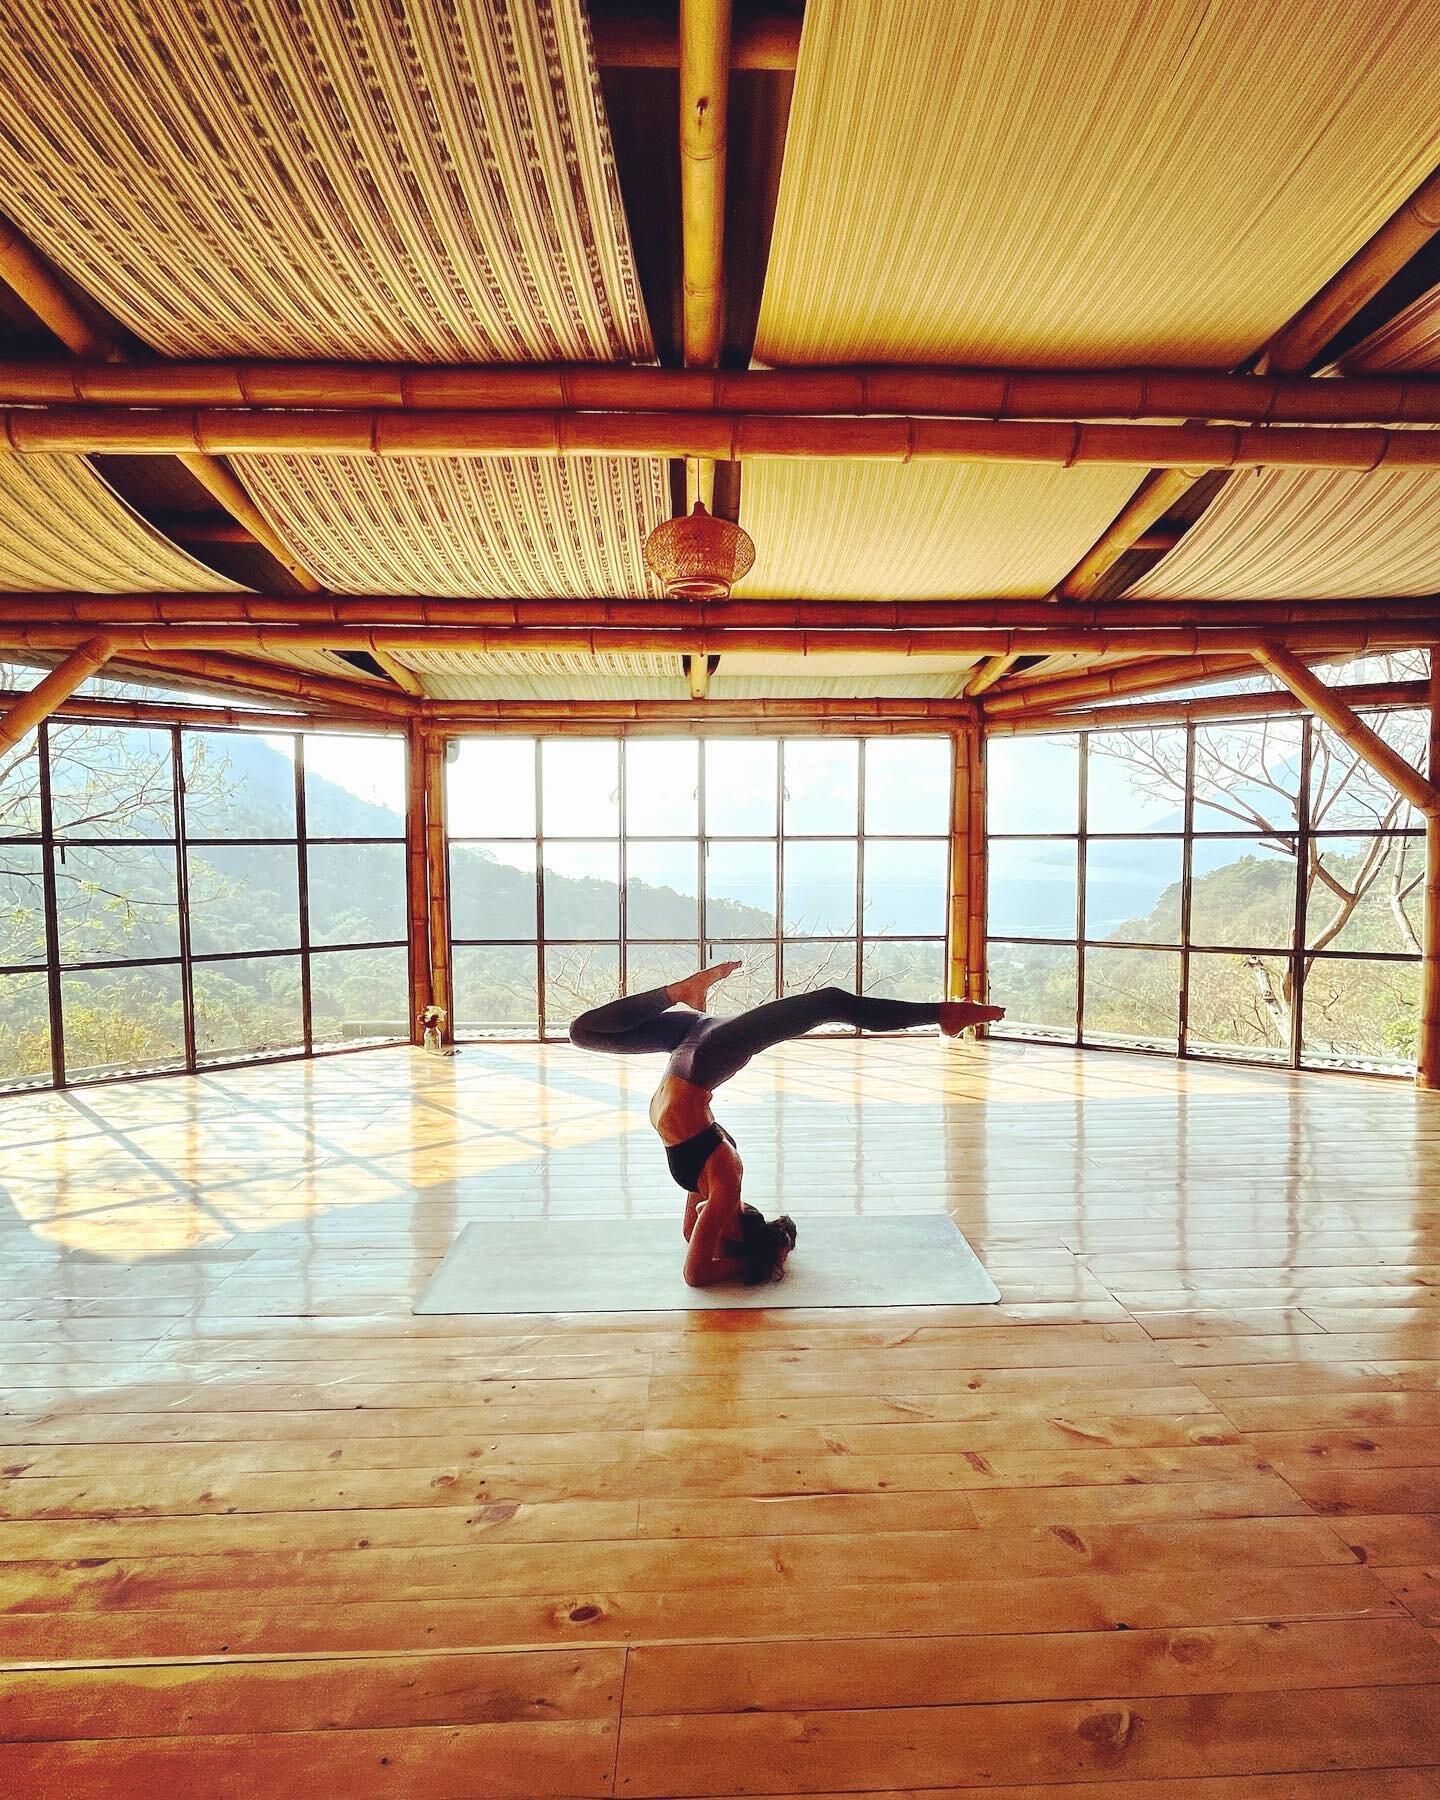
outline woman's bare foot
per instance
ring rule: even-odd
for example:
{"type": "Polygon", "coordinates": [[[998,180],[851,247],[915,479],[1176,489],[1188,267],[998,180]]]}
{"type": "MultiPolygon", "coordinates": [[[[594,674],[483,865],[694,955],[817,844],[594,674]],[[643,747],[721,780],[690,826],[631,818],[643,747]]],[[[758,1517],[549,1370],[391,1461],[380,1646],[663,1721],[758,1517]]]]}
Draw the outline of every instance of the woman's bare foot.
{"type": "Polygon", "coordinates": [[[732,975],[743,965],[736,960],[713,965],[679,981],[669,984],[667,991],[672,1001],[688,1005],[699,1011],[706,1011],[708,993],[712,987],[732,975]]]}
{"type": "Polygon", "coordinates": [[[943,1003],[939,1022],[942,1033],[948,1037],[958,1036],[965,1029],[977,1025],[997,1022],[1005,1016],[1005,1008],[964,1002],[943,1003]]]}

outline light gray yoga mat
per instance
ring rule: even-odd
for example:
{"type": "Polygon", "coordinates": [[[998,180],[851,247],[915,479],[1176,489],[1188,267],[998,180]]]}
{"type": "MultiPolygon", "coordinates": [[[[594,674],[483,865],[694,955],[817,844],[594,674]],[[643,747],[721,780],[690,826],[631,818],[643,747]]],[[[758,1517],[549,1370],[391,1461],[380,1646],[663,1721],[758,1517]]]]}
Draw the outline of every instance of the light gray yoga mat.
{"type": "Polygon", "coordinates": [[[999,1291],[952,1220],[945,1214],[872,1216],[806,1216],[797,1220],[799,1238],[782,1281],[752,1288],[739,1285],[693,1290],[683,1280],[684,1243],[677,1218],[610,1218],[472,1223],[464,1228],[413,1308],[415,1315],[673,1310],[989,1304],[1000,1300],[999,1291]]]}

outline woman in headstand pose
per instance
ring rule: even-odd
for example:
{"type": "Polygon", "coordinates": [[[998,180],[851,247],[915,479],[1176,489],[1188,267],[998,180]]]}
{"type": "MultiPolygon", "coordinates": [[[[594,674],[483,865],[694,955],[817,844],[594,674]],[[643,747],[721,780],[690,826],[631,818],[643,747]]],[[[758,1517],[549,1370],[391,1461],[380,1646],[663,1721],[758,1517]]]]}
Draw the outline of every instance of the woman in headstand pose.
{"type": "Polygon", "coordinates": [[[750,1285],[780,1278],[797,1235],[787,1214],[768,1221],[755,1207],[741,1202],[742,1165],[733,1137],[715,1121],[710,1107],[713,1091],[741,1069],[759,1051],[799,1037],[817,1025],[842,1023],[872,1031],[895,1031],[922,1024],[937,1024],[945,1035],[954,1036],[969,1026],[1000,1020],[1005,1009],[962,1002],[916,1003],[862,996],[831,986],[773,1001],[724,1020],[705,1015],[709,989],[741,967],[737,961],[709,967],[668,986],[617,1000],[582,1014],[571,1026],[570,1039],[579,1047],[615,1054],[667,1053],[669,1064],[650,1105],[650,1120],[662,1141],[673,1180],[687,1193],[683,1233],[689,1246],[684,1269],[686,1283],[697,1288],[735,1280],[750,1285]]]}

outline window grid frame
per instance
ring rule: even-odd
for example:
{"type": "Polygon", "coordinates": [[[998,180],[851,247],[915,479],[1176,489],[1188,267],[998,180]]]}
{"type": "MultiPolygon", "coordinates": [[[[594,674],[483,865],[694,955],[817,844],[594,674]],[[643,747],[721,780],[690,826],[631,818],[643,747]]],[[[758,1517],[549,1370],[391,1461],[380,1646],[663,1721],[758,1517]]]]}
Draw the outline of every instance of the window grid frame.
{"type": "MultiPolygon", "coordinates": [[[[1297,847],[1290,946],[1214,945],[1194,942],[1192,926],[1195,845],[1210,842],[1256,843],[1287,833],[1285,829],[1196,829],[1196,739],[1216,722],[1188,720],[1135,729],[1185,733],[1185,771],[1181,829],[1164,831],[1091,831],[1088,824],[1090,742],[1093,737],[1125,732],[1126,727],[1101,725],[1055,731],[1053,737],[1076,739],[1077,820],[1074,831],[994,831],[987,822],[985,842],[1062,842],[1076,845],[1076,935],[1070,938],[990,931],[988,890],[986,945],[1074,950],[1076,962],[1076,1001],[1071,1035],[1062,1036],[1059,1028],[1000,1029],[1001,1040],[1242,1065],[1324,1073],[1330,1069],[1304,1059],[1304,1014],[1307,965],[1319,962],[1352,962],[1421,965],[1423,956],[1403,951],[1312,949],[1308,946],[1305,881],[1310,846],[1330,840],[1405,839],[1424,845],[1424,822],[1383,827],[1313,826],[1310,815],[1315,717],[1298,714],[1301,729],[1294,835],[1297,847]],[[1258,956],[1286,963],[1292,983],[1289,1042],[1281,1058],[1234,1055],[1190,1049],[1190,961],[1192,955],[1258,956]],[[1179,940],[1141,942],[1088,935],[1087,863],[1089,842],[1178,842],[1182,845],[1179,940]],[[1150,951],[1181,956],[1176,1049],[1157,1049],[1146,1043],[1118,1044],[1085,1035],[1085,953],[1096,950],[1150,951]]],[[[1359,1068],[1333,1071],[1388,1079],[1411,1079],[1412,1071],[1400,1065],[1393,1069],[1359,1068]]],[[[1233,728],[1266,723],[1269,714],[1239,715],[1222,722],[1233,728]]],[[[1415,710],[1408,707],[1366,708],[1361,716],[1369,720],[1384,712],[1415,710]]]]}
{"type": "MultiPolygon", "coordinates": [[[[458,936],[451,925],[451,954],[466,949],[534,949],[536,970],[536,1032],[500,1030],[476,1035],[457,1017],[455,1027],[458,1042],[558,1042],[564,1034],[550,1028],[545,976],[546,948],[592,946],[617,949],[621,993],[628,992],[630,950],[696,946],[703,962],[714,945],[765,948],[774,958],[773,999],[785,994],[785,946],[854,943],[853,980],[857,992],[863,991],[866,946],[895,942],[939,945],[943,962],[949,941],[948,920],[953,844],[948,822],[936,832],[881,832],[865,829],[869,738],[861,735],[853,739],[777,737],[758,741],[775,744],[775,832],[713,832],[708,829],[708,742],[757,742],[754,738],[702,740],[697,760],[695,829],[681,833],[634,833],[633,842],[694,846],[697,853],[697,936],[630,938],[628,931],[629,844],[628,821],[628,738],[594,740],[617,743],[618,816],[615,837],[619,874],[618,938],[550,936],[545,929],[544,854],[548,844],[611,842],[610,836],[544,833],[542,735],[532,743],[535,792],[535,833],[446,833],[446,865],[448,892],[455,894],[455,848],[512,844],[534,849],[536,889],[535,939],[458,936]],[[864,930],[865,840],[944,844],[944,871],[938,932],[864,930]],[[785,929],[785,844],[833,841],[856,846],[855,929],[849,932],[789,934],[785,929]],[[796,741],[808,744],[856,743],[857,766],[853,832],[786,830],[786,749],[796,741]],[[708,851],[711,844],[767,844],[775,849],[774,929],[750,938],[728,933],[711,936],[708,851]]],[[[938,732],[921,740],[943,746],[947,791],[954,785],[954,746],[952,738],[938,732]]],[[[823,1035],[855,1036],[854,1027],[823,1035]]],[[[451,741],[472,741],[475,733],[451,741]]]]}
{"type": "MultiPolygon", "coordinates": [[[[324,730],[256,731],[219,720],[198,725],[78,717],[44,720],[34,729],[40,810],[39,831],[3,834],[0,843],[39,848],[45,961],[0,965],[0,977],[45,975],[50,1069],[48,1078],[31,1076],[0,1082],[0,1094],[52,1091],[338,1055],[409,1042],[408,1025],[404,1035],[349,1045],[315,1047],[311,956],[346,951],[411,950],[407,938],[348,943],[312,942],[308,931],[308,853],[312,846],[405,845],[406,831],[403,812],[397,834],[352,836],[308,832],[305,790],[305,739],[324,730]],[[174,865],[178,948],[173,955],[67,959],[60,957],[57,864],[69,849],[113,850],[145,847],[170,852],[174,865]],[[167,835],[105,836],[56,830],[52,778],[52,728],[145,733],[168,739],[173,828],[167,835]],[[65,1050],[63,982],[68,975],[141,968],[180,970],[182,1057],[161,1068],[69,1075],[65,1050]],[[197,952],[192,947],[189,852],[206,848],[293,848],[296,857],[297,943],[265,949],[197,952]],[[184,752],[188,736],[284,739],[293,747],[296,831],[294,836],[191,834],[188,828],[184,752]],[[301,985],[301,1042],[294,1046],[237,1056],[207,1056],[197,1045],[194,988],[194,968],[227,962],[296,959],[301,985]]],[[[367,737],[404,744],[402,735],[379,728],[367,737]]]]}

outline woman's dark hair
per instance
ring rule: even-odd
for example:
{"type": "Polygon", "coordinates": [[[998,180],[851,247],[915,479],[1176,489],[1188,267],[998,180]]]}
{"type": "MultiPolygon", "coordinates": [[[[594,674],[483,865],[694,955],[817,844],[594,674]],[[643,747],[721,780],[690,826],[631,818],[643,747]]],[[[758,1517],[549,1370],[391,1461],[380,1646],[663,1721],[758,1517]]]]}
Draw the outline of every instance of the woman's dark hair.
{"type": "Polygon", "coordinates": [[[738,1219],[739,1237],[727,1243],[726,1249],[742,1263],[742,1280],[745,1285],[756,1285],[783,1277],[785,1259],[796,1242],[797,1234],[793,1220],[787,1214],[768,1221],[755,1206],[742,1203],[738,1219]]]}

